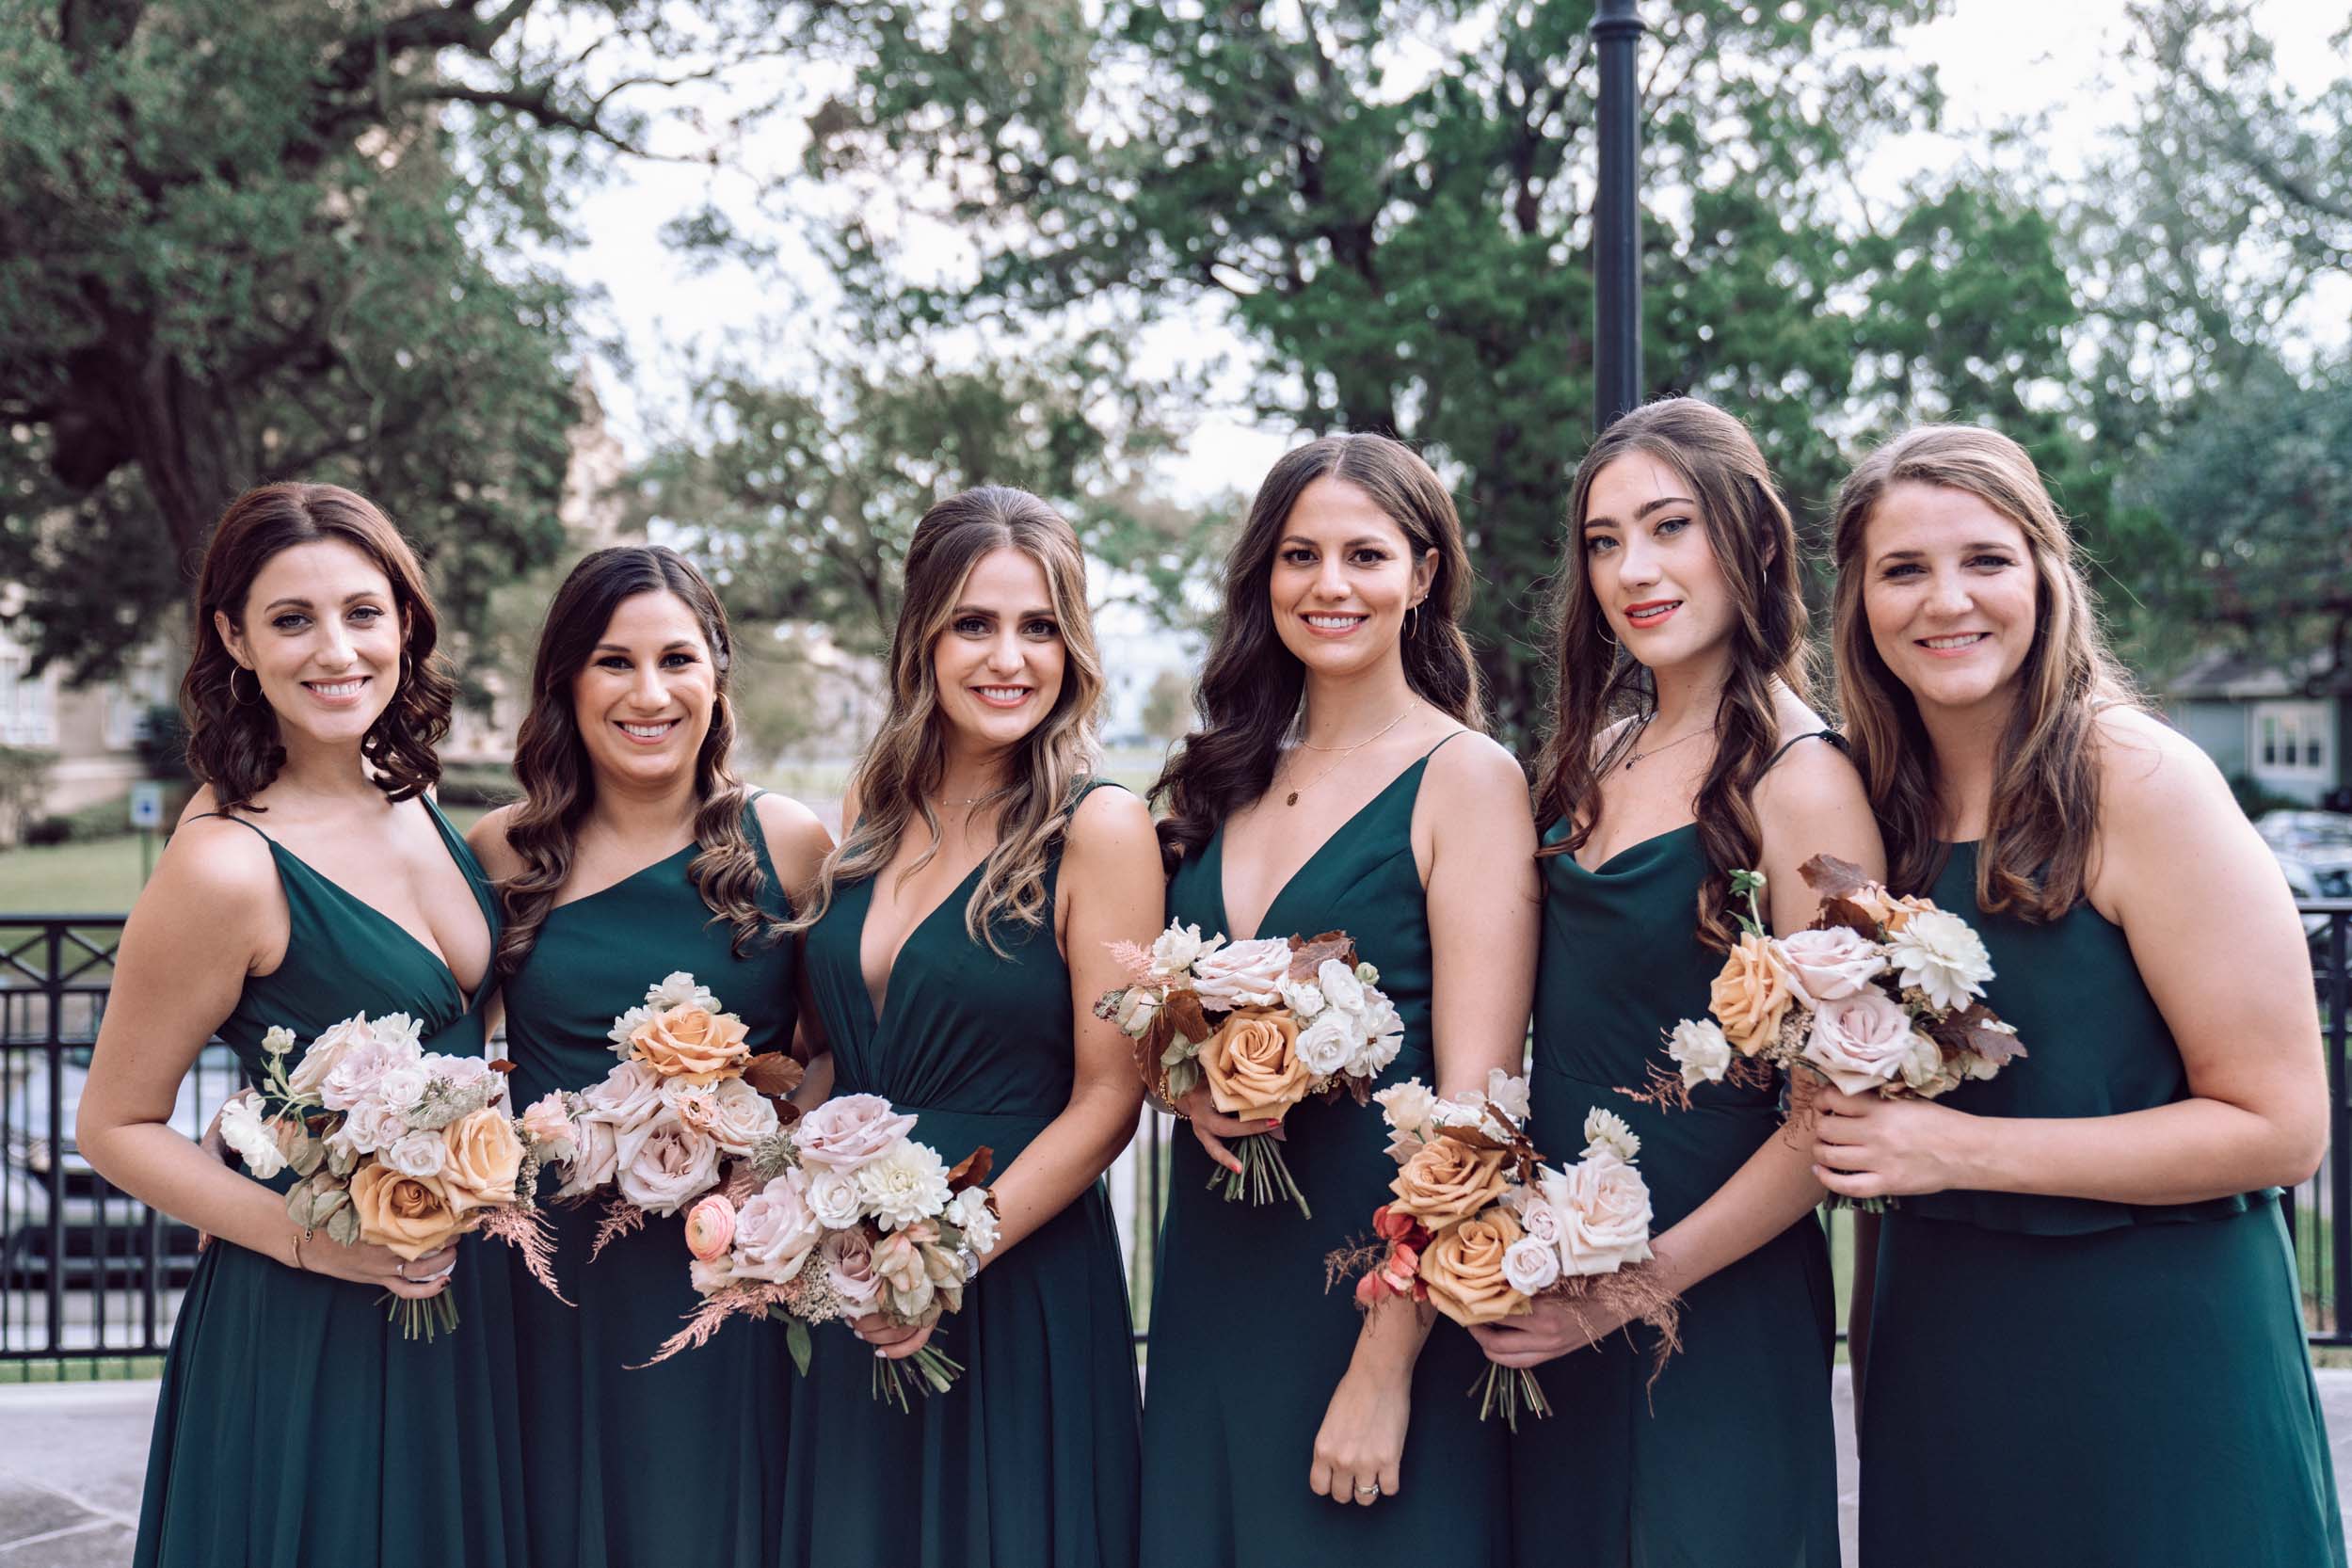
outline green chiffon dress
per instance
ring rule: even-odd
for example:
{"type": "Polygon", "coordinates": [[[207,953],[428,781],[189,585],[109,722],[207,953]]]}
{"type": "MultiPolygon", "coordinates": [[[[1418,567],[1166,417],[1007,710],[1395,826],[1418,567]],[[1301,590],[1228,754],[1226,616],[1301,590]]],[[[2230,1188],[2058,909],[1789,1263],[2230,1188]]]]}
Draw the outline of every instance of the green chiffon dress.
{"type": "MultiPolygon", "coordinates": [[[[544,1568],[632,1568],[651,1563],[763,1564],[776,1560],[787,1426],[779,1384],[787,1362],[778,1323],[738,1320],[702,1346],[648,1368],[642,1365],[696,1305],[680,1218],[653,1219],[587,1262],[602,1201],[547,1206],[568,1306],[546,1292],[512,1259],[515,1362],[532,1430],[519,1502],[529,1523],[531,1560],[544,1568]]],[[[602,1080],[619,1061],[607,1035],[615,1016],[643,1002],[646,990],[673,971],[689,971],[746,1024],[753,1051],[789,1049],[797,1015],[796,948],[791,940],[753,943],[740,958],[686,872],[699,847],[693,844],[593,894],[552,908],[524,964],[504,983],[514,1092],[523,1107],[552,1089],[581,1090],[602,1080]]],[[[790,915],[753,807],[745,805],[744,827],[760,858],[760,907],[778,920],[790,915]]],[[[542,1198],[557,1184],[544,1173],[542,1198]]]]}
{"type": "MultiPolygon", "coordinates": [[[[294,1269],[260,1254],[217,1240],[201,1255],[180,1309],[163,1375],[134,1561],[140,1568],[408,1568],[427,1562],[451,1568],[518,1568],[526,1560],[522,1519],[512,1508],[522,1445],[510,1350],[508,1273],[499,1243],[465,1240],[447,1292],[461,1313],[456,1333],[410,1341],[387,1316],[381,1288],[294,1269]]],[[[484,1037],[479,995],[471,1005],[446,965],[402,926],[320,874],[245,818],[232,818],[268,840],[290,912],[286,956],[271,974],[249,978],[218,1035],[235,1052],[248,1084],[264,1080],[263,1036],[280,1024],[307,1042],[351,1015],[406,1013],[420,1020],[426,1050],[479,1056],[484,1037]]],[[[445,845],[463,871],[496,939],[497,915],[486,879],[461,838],[427,801],[445,845]]],[[[295,1179],[289,1171],[268,1184],[283,1192],[295,1179]]]]}
{"type": "MultiPolygon", "coordinates": [[[[809,1373],[791,1385],[793,1462],[784,1478],[785,1562],[804,1568],[1125,1568],[1134,1563],[1138,1489],[1138,1388],[1120,1248],[1106,1189],[1100,1181],[985,1268],[931,1339],[965,1368],[949,1390],[915,1400],[907,1412],[872,1396],[873,1350],[839,1323],[813,1332],[809,1373]]],[[[1038,928],[999,918],[990,928],[1006,957],[968,936],[964,913],[981,873],[978,867],[913,928],[896,958],[879,1017],[865,981],[859,949],[872,893],[872,879],[843,884],[808,936],[808,980],[833,1051],[836,1095],[875,1094],[919,1118],[912,1135],[952,1164],[986,1144],[1000,1176],[1067,1105],[1075,1072],[1071,976],[1053,932],[1059,849],[1048,873],[1048,905],[1038,928]]]]}
{"type": "MultiPolygon", "coordinates": [[[[2344,1568],[2345,1549],[2325,1427],[2310,1367],[2292,1251],[2274,1189],[2187,1205],[2144,1207],[2058,1196],[1958,1191],[1905,1197],[1882,1220],[1860,1440],[1864,1568],[2138,1568],[2156,1563],[2237,1568],[2344,1568]]],[[[2029,1053],[1992,1080],[1961,1085],[1944,1104],[1991,1116],[2093,1117],[2168,1104],[2190,1094],[2178,1048],[2136,967],[2125,934],[2086,903],[2048,924],[1977,912],[1976,846],[1956,845],[1929,894],[1941,907],[1969,914],[1995,969],[1985,1000],[2019,1033],[2029,1053]]]]}
{"type": "MultiPolygon", "coordinates": [[[[1148,1568],[1309,1568],[1423,1560],[1457,1568],[1490,1568],[1507,1559],[1506,1428],[1479,1420],[1472,1391],[1487,1364],[1466,1331],[1439,1319],[1416,1363],[1399,1495],[1363,1506],[1336,1502],[1308,1490],[1314,1440],[1358,1337],[1360,1319],[1347,1284],[1326,1288],[1324,1256],[1364,1238],[1396,1172],[1379,1111],[1342,1099],[1301,1106],[1285,1118],[1285,1160],[1314,1212],[1308,1220],[1293,1205],[1228,1202],[1207,1187],[1216,1169],[1189,1131],[1175,1138],[1150,1331],[1145,1416],[1144,1560],[1148,1568]]],[[[1436,1078],[1430,1032],[1433,964],[1424,897],[1410,833],[1426,757],[1413,763],[1324,842],[1275,897],[1254,936],[1293,936],[1345,929],[1402,1016],[1406,1042],[1379,1082],[1436,1078]]],[[[1223,829],[1177,868],[1168,889],[1168,917],[1233,936],[1223,894],[1223,829]]]]}
{"type": "MultiPolygon", "coordinates": [[[[1839,1549],[1831,1377],[1835,1335],[1833,1293],[1824,1228],[1810,1213],[1754,1252],[1691,1288],[1683,1298],[1682,1347],[1651,1387],[1653,1333],[1642,1327],[1538,1368],[1555,1415],[1521,1424],[1512,1445],[1513,1556],[1522,1568],[1837,1568],[1839,1549]]],[[[1773,1092],[1703,1084],[1687,1112],[1635,1103],[1619,1088],[1642,1084],[1676,1018],[1705,1016],[1709,985],[1723,959],[1696,936],[1696,891],[1712,873],[1694,824],[1634,843],[1591,872],[1564,853],[1542,859],[1545,888],[1535,1024],[1531,1136],[1553,1163],[1577,1159],[1586,1114],[1597,1106],[1624,1117],[1642,1141],[1638,1162],[1652,1194],[1655,1235],[1679,1222],[1730,1178],[1781,1125],[1773,1092]]]]}

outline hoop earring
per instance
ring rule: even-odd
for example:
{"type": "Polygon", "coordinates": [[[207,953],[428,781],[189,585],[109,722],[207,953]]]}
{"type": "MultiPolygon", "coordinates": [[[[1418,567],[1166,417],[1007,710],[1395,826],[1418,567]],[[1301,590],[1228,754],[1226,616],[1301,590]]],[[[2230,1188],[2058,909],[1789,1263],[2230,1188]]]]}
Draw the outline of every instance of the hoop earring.
{"type": "Polygon", "coordinates": [[[1412,640],[1417,633],[1417,602],[1408,607],[1404,635],[1407,641],[1412,640]]]}
{"type": "Polygon", "coordinates": [[[234,683],[236,675],[240,673],[254,673],[241,665],[233,664],[228,681],[228,687],[234,704],[241,707],[252,707],[261,704],[262,696],[257,672],[255,678],[254,697],[249,701],[240,697],[234,683]]]}
{"type": "Polygon", "coordinates": [[[1607,623],[1604,618],[1595,622],[1600,638],[1613,648],[1617,648],[1621,646],[1618,639],[1609,634],[1606,629],[1607,623]]]}

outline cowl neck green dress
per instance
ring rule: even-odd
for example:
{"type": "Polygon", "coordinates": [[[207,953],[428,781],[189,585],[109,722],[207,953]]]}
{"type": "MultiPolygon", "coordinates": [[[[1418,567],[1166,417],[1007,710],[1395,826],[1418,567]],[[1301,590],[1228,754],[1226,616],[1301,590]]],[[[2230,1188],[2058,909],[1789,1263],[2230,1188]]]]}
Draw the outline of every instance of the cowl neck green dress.
{"type": "MultiPolygon", "coordinates": [[[[771,1563],[777,1549],[787,1417],[777,1388],[785,1360],[780,1323],[737,1320],[705,1345],[651,1367],[642,1365],[696,1305],[680,1218],[656,1218],[587,1261],[602,1202],[546,1206],[568,1305],[545,1292],[511,1256],[515,1363],[532,1430],[518,1502],[528,1520],[533,1560],[549,1568],[632,1568],[639,1563],[771,1563]]],[[[792,940],[755,942],[737,957],[731,924],[717,921],[686,872],[700,846],[692,844],[603,889],[550,910],[526,961],[504,983],[514,1093],[524,1107],[552,1089],[583,1089],[602,1080],[619,1061],[607,1035],[615,1016],[643,1002],[646,990],[673,971],[689,971],[745,1023],[753,1051],[789,1049],[797,1017],[797,948],[792,940]]],[[[743,825],[760,860],[760,907],[779,920],[790,915],[753,807],[746,803],[743,825]]],[[[542,1176],[543,1199],[555,1189],[551,1172],[542,1176]]]]}
{"type": "MultiPolygon", "coordinates": [[[[1308,1220],[1293,1205],[1230,1202],[1207,1188],[1214,1168],[1195,1139],[1182,1128],[1174,1141],[1146,1366],[1144,1563],[1151,1568],[1356,1568],[1368,1562],[1424,1560],[1456,1568],[1491,1568],[1507,1560],[1506,1429],[1479,1421],[1472,1389],[1486,1363],[1466,1331],[1439,1319],[1416,1361],[1399,1495],[1364,1507],[1332,1501],[1308,1490],[1315,1438],[1359,1336],[1359,1316],[1347,1284],[1326,1288],[1325,1255],[1364,1238],[1396,1172],[1379,1110],[1342,1099],[1303,1105],[1285,1117],[1285,1158],[1314,1215],[1308,1220]]],[[[1271,936],[1346,930],[1404,1020],[1405,1043],[1380,1085],[1416,1078],[1435,1087],[1431,1025],[1433,967],[1425,897],[1410,838],[1426,756],[1407,768],[1327,840],[1277,894],[1254,935],[1271,936]]],[[[1223,828],[1177,868],[1168,889],[1167,915],[1211,934],[1233,935],[1224,908],[1223,828]]]]}
{"type": "MultiPolygon", "coordinates": [[[[204,1251],[180,1309],[163,1378],[134,1560],[141,1568],[311,1568],[328,1562],[358,1568],[503,1568],[526,1562],[522,1519],[511,1507],[522,1448],[511,1353],[509,1280],[502,1245],[467,1239],[448,1289],[462,1315],[456,1334],[410,1341],[386,1315],[380,1288],[296,1270],[260,1254],[218,1241],[204,1251]]],[[[238,817],[268,841],[288,905],[291,930],[283,962],[270,974],[248,979],[236,1007],[218,1029],[251,1085],[264,1079],[263,1037],[272,1026],[290,1027],[304,1044],[349,1016],[406,1013],[420,1020],[428,1051],[480,1055],[484,1035],[479,995],[470,1004],[445,964],[402,926],[316,872],[253,823],[238,817]]],[[[462,839],[428,801],[438,830],[465,874],[495,939],[498,916],[487,882],[462,839]]],[[[294,1179],[288,1172],[269,1183],[282,1192],[294,1179]]]]}
{"type": "MultiPolygon", "coordinates": [[[[1957,1191],[1906,1198],[1882,1220],[1862,1427],[1862,1557],[1865,1568],[2142,1568],[2153,1564],[2228,1564],[2232,1568],[2342,1568],[2346,1555],[2325,1427],[2310,1367],[2293,1254],[2274,1191],[2180,1206],[2133,1206],[2056,1196],[1957,1191]]],[[[1929,893],[1941,907],[1969,914],[1995,969],[1985,1000],[2019,1033],[2030,1053],[1992,1080],[1960,1086],[1942,1103],[1988,1116],[2085,1117],[2177,1102],[2190,1093],[2178,1048],[2136,967],[2125,934],[2086,903],[2048,924],[1981,913],[1976,902],[1976,846],[1957,844],[1929,893]]]]}
{"type": "MultiPolygon", "coordinates": [[[[811,1568],[1128,1568],[1134,1562],[1138,1496],[1138,1389],[1121,1253],[1106,1189],[1100,1181],[985,1268],[931,1341],[965,1367],[952,1387],[900,1409],[872,1397],[873,1352],[841,1324],[815,1331],[809,1374],[791,1384],[793,1462],[783,1478],[786,1562],[811,1568]]],[[[1048,905],[1036,928],[999,916],[989,927],[1003,955],[968,936],[964,918],[979,867],[920,921],[899,950],[879,1015],[865,982],[859,948],[873,891],[872,879],[843,884],[807,936],[809,982],[834,1053],[835,1095],[875,1094],[919,1117],[912,1135],[952,1164],[985,1144],[1000,1175],[1067,1105],[1075,1072],[1072,979],[1053,932],[1060,848],[1048,868],[1048,905]]]]}
{"type": "MultiPolygon", "coordinates": [[[[1814,1215],[1686,1292],[1679,1352],[1650,1386],[1652,1332],[1642,1328],[1546,1364],[1537,1373],[1556,1412],[1549,1420],[1522,1421],[1512,1448],[1515,1562],[1535,1568],[1837,1568],[1839,1547],[1831,1375],[1835,1333],[1833,1296],[1824,1229],[1814,1215]]],[[[1662,1234],[1716,1192],[1781,1126],[1775,1094],[1728,1085],[1701,1086],[1687,1112],[1634,1103],[1620,1087],[1642,1084],[1676,1018],[1705,1016],[1709,985],[1723,960],[1697,937],[1696,893],[1711,872],[1694,824],[1635,843],[1590,872],[1565,853],[1544,857],[1544,898],[1535,1025],[1531,1136],[1555,1164],[1578,1158],[1586,1114],[1596,1107],[1620,1114],[1642,1140],[1638,1163],[1652,1194],[1654,1234],[1662,1234]]]]}

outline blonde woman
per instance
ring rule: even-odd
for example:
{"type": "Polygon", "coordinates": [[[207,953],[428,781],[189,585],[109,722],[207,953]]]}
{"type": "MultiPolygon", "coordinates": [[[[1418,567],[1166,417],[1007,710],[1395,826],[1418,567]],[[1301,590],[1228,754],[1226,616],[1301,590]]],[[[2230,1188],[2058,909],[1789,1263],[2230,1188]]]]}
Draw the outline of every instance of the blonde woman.
{"type": "Polygon", "coordinates": [[[1126,1039],[1091,1003],[1120,981],[1108,944],[1153,938],[1162,890],[1151,824],[1140,799],[1094,779],[1096,718],[1103,682],[1088,615],[1082,555],[1067,521],[1026,491],[989,486],[941,501],[919,523],[906,558],[904,600],[889,649],[890,709],[851,779],[842,845],[824,864],[805,926],[807,975],[830,1044],[834,1093],[878,1095],[919,1118],[914,1135],[952,1163],[984,1144],[993,1149],[1001,1233],[954,1317],[912,1332],[873,1318],[816,1335],[810,1373],[792,1384],[793,1462],[783,1479],[787,1561],[914,1568],[1123,1568],[1133,1561],[1138,1501],[1138,1392],[1120,1253],[1101,1175],[1132,1135],[1142,1095],[1126,1039]],[[965,1367],[954,1387],[904,1414],[872,1397],[872,1357],[903,1357],[934,1341],[965,1367]]]}
{"type": "Polygon", "coordinates": [[[1998,1076],[1930,1102],[1820,1096],[1815,1169],[1831,1191],[1901,1199],[1880,1224],[1861,1430],[1864,1568],[2089,1568],[2162,1563],[2310,1568],[2346,1560],[2336,1495],[2277,1189],[2309,1176],[2324,1150],[2328,1095],[2307,953],[2283,882],[2210,760],[2135,702],[2104,650],[2064,523],[2025,451],[1989,429],[1929,425],[1868,456],[1843,486],[1836,513],[1835,648],[1843,707],[1898,890],[1925,893],[1975,924],[1991,956],[1987,1002],[2019,1032],[2029,1054],[1998,1076]]]}

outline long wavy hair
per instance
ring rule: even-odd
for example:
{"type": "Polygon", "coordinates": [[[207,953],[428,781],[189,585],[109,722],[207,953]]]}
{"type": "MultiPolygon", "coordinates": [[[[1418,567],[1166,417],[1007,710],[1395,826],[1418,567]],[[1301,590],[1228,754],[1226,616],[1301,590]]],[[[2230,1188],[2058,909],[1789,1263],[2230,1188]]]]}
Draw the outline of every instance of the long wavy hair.
{"type": "Polygon", "coordinates": [[[1300,723],[1305,666],[1279,639],[1271,600],[1271,572],[1291,512],[1308,485],[1329,476],[1363,490],[1404,536],[1414,560],[1433,550],[1438,559],[1428,593],[1407,622],[1401,648],[1406,682],[1421,699],[1473,729],[1485,729],[1482,685],[1470,644],[1460,624],[1474,581],[1452,496],[1427,463],[1407,445],[1377,434],[1342,434],[1320,438],[1283,456],[1267,474],[1224,568],[1224,603],[1193,699],[1198,722],[1151,789],[1151,799],[1166,808],[1157,830],[1167,867],[1206,845],[1222,821],[1262,796],[1271,785],[1283,745],[1300,723]]]}
{"type": "Polygon", "coordinates": [[[594,801],[594,774],[576,717],[573,687],[622,601],[642,594],[666,591],[683,602],[695,616],[708,648],[716,681],[710,727],[695,760],[695,835],[699,851],[688,865],[688,877],[717,921],[723,920],[732,928],[731,949],[740,957],[760,942],[777,940],[785,928],[759,904],[765,877],[760,855],[743,825],[750,791],[730,765],[735,728],[729,701],[732,641],[725,612],[707,579],[693,564],[665,545],[624,545],[600,550],[583,558],[563,582],[547,612],[531,675],[529,710],[520,727],[513,766],[525,798],[515,808],[505,834],[523,865],[498,885],[506,919],[497,955],[500,974],[512,975],[532,951],[543,921],[569,877],[581,830],[594,801]]]}
{"type": "Polygon", "coordinates": [[[2076,563],[2069,529],[2029,455],[2017,442],[1989,428],[1926,424],[1900,435],[1865,456],[1840,488],[1834,513],[1833,652],[1840,696],[1855,760],[1885,839],[1893,887],[1919,892],[1930,886],[1944,865],[1943,806],[1932,747],[1913,697],[1880,657],[1864,612],[1866,532],[1872,513],[1890,487],[1908,481],[1971,493],[2021,529],[2036,577],[2034,636],[2016,676],[2017,697],[1999,745],[1992,811],[1977,859],[1977,898],[1983,910],[2046,921],[2066,913],[2082,898],[2097,826],[2100,791],[2094,750],[2096,712],[2110,704],[2139,705],[2138,696],[2103,643],[2094,599],[2076,563]]]}
{"type": "Polygon", "coordinates": [[[984,486],[937,502],[918,523],[905,560],[904,599],[888,649],[890,706],[853,774],[851,788],[861,814],[820,868],[816,887],[793,927],[804,930],[824,913],[840,885],[877,875],[893,862],[905,836],[919,821],[931,841],[901,875],[912,875],[936,855],[943,835],[932,802],[945,779],[948,720],[942,715],[934,658],[974,566],[994,551],[1012,549],[1034,561],[1045,574],[1064,649],[1064,679],[1052,707],[1017,745],[1005,783],[986,800],[1001,803],[997,840],[965,911],[967,932],[1002,954],[993,923],[1000,917],[1032,929],[1043,925],[1049,906],[1051,860],[1076,806],[1080,788],[1097,767],[1096,724],[1104,680],[1088,608],[1083,552],[1069,523],[1041,498],[1010,487],[984,486]]]}
{"type": "Polygon", "coordinates": [[[248,489],[228,507],[215,527],[201,565],[194,605],[191,662],[182,683],[179,701],[189,730],[187,758],[194,776],[214,789],[216,809],[265,810],[251,799],[273,781],[286,758],[275,710],[259,696],[241,703],[232,684],[240,667],[216,632],[216,613],[240,629],[252,584],[266,563],[286,549],[330,539],[363,553],[387,578],[403,635],[400,678],[392,698],[366,733],[360,747],[374,784],[394,803],[415,796],[439,781],[441,770],[436,748],[450,727],[456,684],[436,650],[439,616],[417,559],[405,538],[376,504],[349,489],[328,484],[286,482],[248,489]]]}
{"type": "Polygon", "coordinates": [[[1701,400],[1680,397],[1654,402],[1624,414],[1588,449],[1574,478],[1564,560],[1552,604],[1556,693],[1552,726],[1537,769],[1536,802],[1540,829],[1564,823],[1567,832],[1540,853],[1568,854],[1587,843],[1602,819],[1601,781],[1637,740],[1656,701],[1652,674],[1612,639],[1592,583],[1581,532],[1597,475],[1610,463],[1636,451],[1656,457],[1688,486],[1733,610],[1725,682],[1714,720],[1715,756],[1692,805],[1710,874],[1697,892],[1697,930],[1704,944],[1725,950],[1736,940],[1737,927],[1730,908],[1729,872],[1758,864],[1762,834],[1752,798],[1780,741],[1773,689],[1776,683],[1809,697],[1805,609],[1793,523],[1754,440],[1739,419],[1701,400]],[[1631,718],[1606,745],[1601,739],[1610,724],[1631,718]]]}

